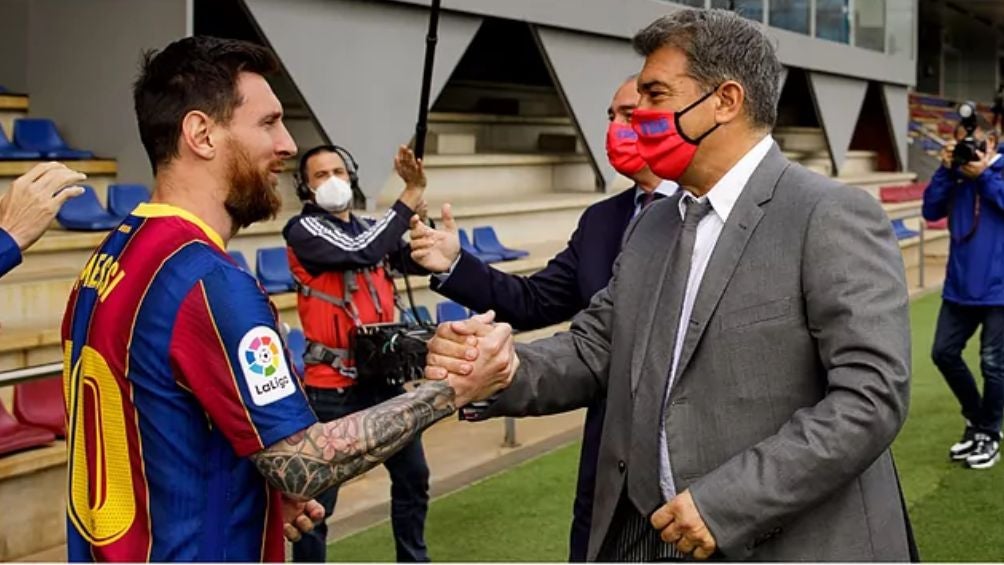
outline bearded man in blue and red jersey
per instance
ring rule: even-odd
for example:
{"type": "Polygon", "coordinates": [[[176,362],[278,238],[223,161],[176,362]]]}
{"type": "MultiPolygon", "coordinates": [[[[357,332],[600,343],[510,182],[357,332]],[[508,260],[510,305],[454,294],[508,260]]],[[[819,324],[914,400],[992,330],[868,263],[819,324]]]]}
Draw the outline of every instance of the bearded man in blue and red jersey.
{"type": "Polygon", "coordinates": [[[315,495],[382,462],[432,424],[460,406],[493,393],[506,382],[463,378],[425,385],[369,409],[324,424],[318,423],[290,366],[288,352],[279,335],[276,311],[255,279],[230,259],[224,247],[240,228],[274,216],[279,208],[278,175],[297,149],[282,121],[282,107],[263,76],[279,69],[274,55],[265,48],[245,42],[198,37],[182,39],[147,57],[133,91],[140,134],[156,174],[152,204],[142,205],[112,231],[87,263],[70,296],[62,328],[68,424],[68,558],[73,561],[283,561],[283,533],[292,540],[310,528],[320,508],[306,503],[315,495]]]}

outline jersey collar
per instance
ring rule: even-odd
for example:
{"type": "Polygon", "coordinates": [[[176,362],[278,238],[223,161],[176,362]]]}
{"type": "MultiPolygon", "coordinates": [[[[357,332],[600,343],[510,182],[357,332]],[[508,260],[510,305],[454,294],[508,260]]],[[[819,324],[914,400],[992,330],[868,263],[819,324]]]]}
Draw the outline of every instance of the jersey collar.
{"type": "Polygon", "coordinates": [[[151,218],[178,217],[192,223],[204,232],[206,236],[222,250],[226,248],[221,236],[212,228],[197,216],[188,211],[178,207],[162,203],[142,203],[131,213],[138,217],[151,218]]]}

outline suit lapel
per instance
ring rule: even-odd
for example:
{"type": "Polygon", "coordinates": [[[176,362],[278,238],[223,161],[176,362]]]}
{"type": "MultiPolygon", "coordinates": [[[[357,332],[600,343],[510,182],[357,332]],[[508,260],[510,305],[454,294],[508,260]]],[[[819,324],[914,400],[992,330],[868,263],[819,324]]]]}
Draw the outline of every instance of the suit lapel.
{"type": "Polygon", "coordinates": [[[704,274],[695,300],[676,371],[677,380],[683,375],[740,261],[754,231],[764,215],[761,205],[769,200],[781,175],[790,163],[774,144],[750,178],[735,205],[721,233],[704,274]]]}
{"type": "MultiPolygon", "coordinates": [[[[682,224],[679,214],[678,202],[683,193],[665,199],[667,203],[656,207],[655,203],[649,213],[660,215],[652,224],[659,226],[668,225],[665,239],[658,232],[638,234],[642,237],[655,237],[665,242],[665,246],[659,246],[666,251],[654,257],[651,267],[645,270],[641,291],[652,290],[648,295],[650,307],[640,309],[639,327],[640,331],[632,345],[631,368],[630,374],[632,396],[637,391],[642,375],[652,378],[658,378],[668,371],[651,371],[652,366],[658,367],[660,358],[664,366],[668,367],[670,352],[664,347],[657,347],[651,342],[654,335],[665,335],[665,328],[655,327],[659,320],[664,320],[670,306],[663,303],[669,301],[664,295],[672,251],[676,244],[682,224]],[[649,352],[659,359],[649,360],[649,352]]],[[[644,300],[646,295],[640,295],[639,299],[644,300]]]]}

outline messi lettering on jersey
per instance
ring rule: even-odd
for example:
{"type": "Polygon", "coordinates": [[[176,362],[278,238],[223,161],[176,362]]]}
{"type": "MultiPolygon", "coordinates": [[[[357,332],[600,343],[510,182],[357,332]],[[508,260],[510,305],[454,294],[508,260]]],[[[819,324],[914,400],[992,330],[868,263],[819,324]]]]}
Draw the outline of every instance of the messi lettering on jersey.
{"type": "Polygon", "coordinates": [[[255,279],[231,262],[218,235],[192,215],[167,205],[141,205],[99,248],[85,266],[71,294],[63,324],[64,378],[68,428],[68,554],[71,561],[281,561],[284,557],[279,493],[268,486],[247,457],[317,421],[289,367],[287,352],[276,330],[276,314],[255,279]]]}

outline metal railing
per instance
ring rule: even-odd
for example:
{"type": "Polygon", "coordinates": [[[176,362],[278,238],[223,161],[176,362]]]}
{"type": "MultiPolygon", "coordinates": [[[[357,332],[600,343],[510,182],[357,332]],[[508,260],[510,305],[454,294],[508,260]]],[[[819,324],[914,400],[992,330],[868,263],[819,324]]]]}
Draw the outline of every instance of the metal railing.
{"type": "Polygon", "coordinates": [[[889,221],[902,220],[907,220],[915,218],[920,218],[918,233],[919,240],[917,249],[918,261],[918,286],[922,289],[925,285],[925,269],[926,265],[925,254],[925,244],[926,222],[922,216],[922,212],[921,203],[914,206],[893,211],[888,213],[889,221]]]}
{"type": "MultiPolygon", "coordinates": [[[[63,362],[52,363],[5,371],[0,371],[0,387],[11,386],[21,383],[42,378],[58,376],[62,374],[63,362]]],[[[504,433],[502,447],[513,448],[520,446],[517,440],[516,423],[515,418],[508,417],[504,418],[504,433]]]]}
{"type": "Polygon", "coordinates": [[[51,364],[40,365],[0,372],[0,387],[5,386],[9,386],[41,378],[62,375],[63,363],[61,362],[49,363],[51,364]]]}

